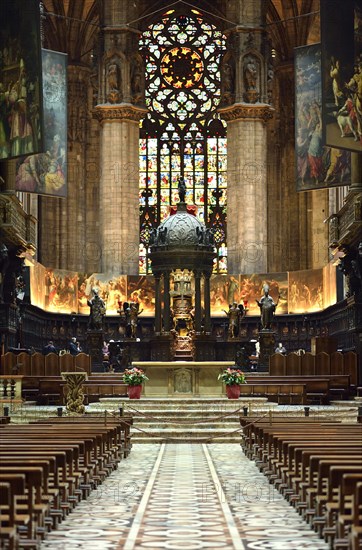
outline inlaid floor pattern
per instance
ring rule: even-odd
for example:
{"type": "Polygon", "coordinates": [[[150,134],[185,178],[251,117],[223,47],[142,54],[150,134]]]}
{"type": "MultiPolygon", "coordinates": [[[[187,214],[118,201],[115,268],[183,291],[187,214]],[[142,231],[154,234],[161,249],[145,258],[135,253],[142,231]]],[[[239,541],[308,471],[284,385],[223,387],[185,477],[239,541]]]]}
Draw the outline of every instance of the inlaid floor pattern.
{"type": "Polygon", "coordinates": [[[238,444],[185,444],[135,444],[128,458],[120,462],[118,469],[61,523],[58,530],[51,532],[41,546],[41,550],[76,550],[80,549],[95,550],[111,549],[120,550],[147,549],[193,550],[202,549],[271,550],[297,549],[328,550],[327,546],[307,525],[290,505],[274,489],[251,461],[246,458],[238,444]]]}

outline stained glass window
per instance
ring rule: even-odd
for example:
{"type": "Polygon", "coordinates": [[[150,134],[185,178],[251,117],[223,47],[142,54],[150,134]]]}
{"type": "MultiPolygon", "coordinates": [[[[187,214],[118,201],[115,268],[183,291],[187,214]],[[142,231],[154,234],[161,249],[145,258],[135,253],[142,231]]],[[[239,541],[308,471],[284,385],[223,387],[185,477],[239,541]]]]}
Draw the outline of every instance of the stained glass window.
{"type": "Polygon", "coordinates": [[[214,268],[215,272],[224,273],[227,268],[226,230],[227,154],[226,125],[219,117],[216,110],[220,100],[220,63],[225,50],[226,37],[215,26],[207,22],[198,10],[192,9],[187,16],[171,10],[164,14],[161,21],[152,25],[143,33],[140,43],[140,48],[144,56],[146,69],[146,103],[150,113],[141,123],[140,152],[140,273],[149,273],[148,246],[151,228],[156,227],[169,215],[170,206],[178,203],[178,178],[183,175],[187,188],[185,202],[197,205],[197,216],[209,227],[213,227],[218,254],[214,268]]]}

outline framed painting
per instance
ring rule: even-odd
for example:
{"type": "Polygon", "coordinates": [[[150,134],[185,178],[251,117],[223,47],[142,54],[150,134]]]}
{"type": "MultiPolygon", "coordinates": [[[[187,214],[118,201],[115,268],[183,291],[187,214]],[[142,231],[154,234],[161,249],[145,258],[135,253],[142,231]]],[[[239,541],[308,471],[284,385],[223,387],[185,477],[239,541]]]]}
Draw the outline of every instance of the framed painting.
{"type": "Polygon", "coordinates": [[[43,124],[42,87],[42,73],[39,0],[0,0],[0,18],[2,23],[0,29],[0,160],[9,159],[25,155],[37,153],[43,151],[43,124]]]}
{"type": "Polygon", "coordinates": [[[45,151],[36,155],[30,155],[18,161],[15,186],[16,190],[26,192],[62,197],[67,196],[67,55],[62,53],[42,49],[43,86],[44,124],[44,135],[45,151]]]}
{"type": "Polygon", "coordinates": [[[344,0],[343,8],[338,0],[321,0],[320,5],[321,10],[322,70],[322,91],[323,135],[325,144],[333,147],[337,147],[357,152],[362,152],[362,90],[361,77],[362,67],[361,30],[362,4],[361,0],[344,0]]]}
{"type": "Polygon", "coordinates": [[[295,174],[297,191],[303,191],[351,184],[351,157],[349,151],[328,147],[323,144],[322,95],[321,70],[321,44],[308,45],[295,49],[295,81],[296,85],[295,116],[295,174]]]}

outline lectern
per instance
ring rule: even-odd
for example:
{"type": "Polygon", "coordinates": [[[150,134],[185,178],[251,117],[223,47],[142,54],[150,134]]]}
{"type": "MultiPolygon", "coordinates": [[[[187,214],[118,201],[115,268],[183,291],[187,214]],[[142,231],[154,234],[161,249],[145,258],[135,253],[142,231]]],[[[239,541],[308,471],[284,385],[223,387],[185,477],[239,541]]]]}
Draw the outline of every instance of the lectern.
{"type": "Polygon", "coordinates": [[[87,372],[62,372],[61,374],[62,378],[66,383],[67,392],[66,397],[66,409],[67,413],[76,414],[84,414],[85,411],[84,400],[83,383],[88,379],[87,372]]]}

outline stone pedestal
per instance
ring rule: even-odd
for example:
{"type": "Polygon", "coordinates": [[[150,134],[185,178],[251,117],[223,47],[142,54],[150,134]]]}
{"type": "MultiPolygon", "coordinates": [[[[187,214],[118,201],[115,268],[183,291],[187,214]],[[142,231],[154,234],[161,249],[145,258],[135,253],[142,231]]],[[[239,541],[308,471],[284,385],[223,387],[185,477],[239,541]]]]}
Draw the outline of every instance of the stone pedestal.
{"type": "Polygon", "coordinates": [[[269,357],[274,353],[276,340],[274,332],[266,330],[259,332],[260,353],[259,360],[258,370],[262,372],[269,372],[269,357]]]}
{"type": "Polygon", "coordinates": [[[104,338],[103,331],[97,331],[93,330],[92,332],[90,329],[87,333],[87,342],[88,352],[91,357],[92,370],[94,370],[98,367],[102,366],[103,360],[103,355],[102,351],[104,338]],[[92,368],[95,367],[95,369],[92,368]]]}

